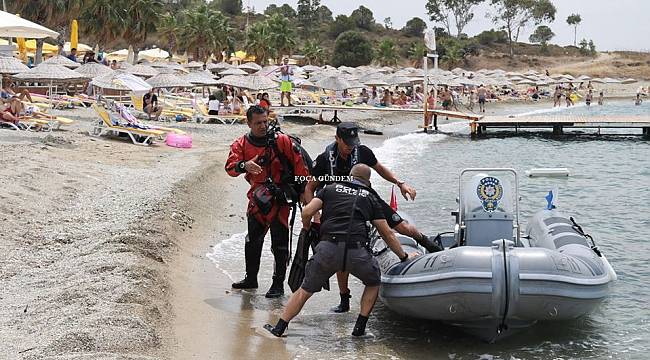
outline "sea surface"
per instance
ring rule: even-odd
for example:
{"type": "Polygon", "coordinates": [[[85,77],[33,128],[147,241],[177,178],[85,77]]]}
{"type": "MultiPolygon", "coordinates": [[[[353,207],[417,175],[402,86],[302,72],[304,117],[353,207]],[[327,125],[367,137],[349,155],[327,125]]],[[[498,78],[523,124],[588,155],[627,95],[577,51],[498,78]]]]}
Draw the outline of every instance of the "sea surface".
{"type": "MultiPolygon", "coordinates": [[[[454,223],[450,212],[456,209],[460,171],[464,168],[514,168],[519,175],[521,222],[524,227],[529,217],[547,204],[544,198],[549,189],[559,194],[556,204],[559,210],[573,217],[591,234],[618,274],[618,281],[613,285],[611,295],[596,312],[575,321],[556,323],[540,323],[528,330],[494,344],[487,344],[456,329],[439,323],[407,318],[391,312],[378,301],[367,327],[370,334],[360,340],[349,336],[357,315],[362,286],[357,280],[352,281],[352,312],[340,315],[330,313],[329,308],[339,302],[335,279],[331,279],[333,291],[315,294],[289,328],[286,344],[300,359],[604,359],[647,359],[650,355],[650,317],[648,288],[650,248],[650,141],[635,137],[571,137],[560,140],[533,134],[524,137],[502,136],[470,141],[466,125],[451,123],[440,127],[446,134],[405,133],[372,145],[379,160],[418,190],[416,202],[399,201],[399,209],[409,214],[424,233],[431,234],[452,230],[454,223]],[[527,178],[524,170],[541,167],[567,167],[572,175],[567,178],[527,178]]],[[[258,292],[232,293],[250,306],[257,326],[279,316],[279,309],[287,298],[271,301],[263,297],[272,272],[272,259],[267,238],[258,292]]],[[[243,276],[243,233],[228,239],[215,239],[216,245],[208,256],[220,270],[237,281],[243,276]]],[[[631,102],[615,102],[598,109],[579,107],[563,111],[597,111],[602,114],[650,114],[650,102],[636,108],[631,102]]],[[[373,183],[380,194],[389,197],[391,187],[374,174],[373,183]]],[[[520,106],[517,113],[550,111],[539,106],[520,106]]]]}

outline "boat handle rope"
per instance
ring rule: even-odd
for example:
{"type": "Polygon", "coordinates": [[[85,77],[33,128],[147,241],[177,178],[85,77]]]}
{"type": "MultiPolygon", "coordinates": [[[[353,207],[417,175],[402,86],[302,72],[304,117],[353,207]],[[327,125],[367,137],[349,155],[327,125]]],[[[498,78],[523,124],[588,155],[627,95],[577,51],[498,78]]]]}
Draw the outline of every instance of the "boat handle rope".
{"type": "Polygon", "coordinates": [[[584,237],[589,240],[590,240],[591,244],[591,249],[600,257],[602,257],[602,254],[596,245],[594,240],[592,236],[584,232],[584,231],[580,225],[575,221],[573,217],[569,218],[572,223],[572,227],[576,232],[584,237]]]}

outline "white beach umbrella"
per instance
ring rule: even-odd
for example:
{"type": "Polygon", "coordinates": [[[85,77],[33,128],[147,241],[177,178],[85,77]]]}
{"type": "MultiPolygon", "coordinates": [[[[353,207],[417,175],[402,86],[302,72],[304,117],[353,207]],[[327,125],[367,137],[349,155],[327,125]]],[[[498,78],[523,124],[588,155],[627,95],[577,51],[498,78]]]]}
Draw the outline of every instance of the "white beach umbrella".
{"type": "Polygon", "coordinates": [[[629,78],[624,80],[620,83],[625,84],[630,84],[638,82],[636,81],[638,80],[631,78],[629,78]]]}
{"type": "Polygon", "coordinates": [[[54,65],[61,65],[67,68],[74,69],[80,67],[81,64],[80,64],[65,57],[60,55],[59,55],[52,57],[42,62],[45,64],[54,65]]]}
{"type": "Polygon", "coordinates": [[[0,56],[0,74],[15,74],[27,71],[29,68],[20,61],[14,57],[10,57],[0,56]]]}
{"type": "Polygon", "coordinates": [[[172,74],[159,74],[146,80],[146,82],[154,88],[186,88],[193,87],[192,83],[176,75],[172,74]]]}
{"type": "Polygon", "coordinates": [[[90,78],[94,78],[100,76],[106,75],[115,72],[111,68],[102,64],[96,63],[87,63],[82,65],[76,69],[74,71],[86,76],[90,78]]]}
{"type": "Polygon", "coordinates": [[[48,37],[57,38],[60,34],[45,27],[4,11],[0,11],[0,37],[5,38],[18,38],[39,39],[48,37]]]}
{"type": "Polygon", "coordinates": [[[231,69],[226,69],[218,73],[222,76],[235,75],[244,75],[249,74],[245,71],[237,68],[229,68],[231,69]]]}
{"type": "Polygon", "coordinates": [[[251,75],[228,75],[221,79],[217,80],[217,84],[223,84],[228,85],[239,88],[248,89],[253,91],[257,91],[270,89],[278,87],[278,83],[274,81],[269,77],[255,74],[251,75]]]}
{"type": "Polygon", "coordinates": [[[614,84],[621,83],[621,81],[619,80],[607,77],[602,80],[606,83],[614,84]]]}
{"type": "Polygon", "coordinates": [[[594,78],[590,81],[593,83],[605,83],[605,81],[603,79],[599,78],[594,78]]]}

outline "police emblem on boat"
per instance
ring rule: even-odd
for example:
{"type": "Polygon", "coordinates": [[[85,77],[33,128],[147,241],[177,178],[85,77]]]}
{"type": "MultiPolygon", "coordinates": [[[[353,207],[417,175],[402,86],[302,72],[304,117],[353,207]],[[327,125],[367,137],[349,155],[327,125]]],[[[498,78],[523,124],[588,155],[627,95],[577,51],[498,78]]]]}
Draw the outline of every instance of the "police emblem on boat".
{"type": "Polygon", "coordinates": [[[496,210],[498,206],[499,202],[502,198],[503,194],[503,188],[500,183],[499,179],[492,177],[486,177],[481,179],[477,188],[477,194],[479,199],[481,200],[484,211],[488,212],[492,212],[496,210]]]}

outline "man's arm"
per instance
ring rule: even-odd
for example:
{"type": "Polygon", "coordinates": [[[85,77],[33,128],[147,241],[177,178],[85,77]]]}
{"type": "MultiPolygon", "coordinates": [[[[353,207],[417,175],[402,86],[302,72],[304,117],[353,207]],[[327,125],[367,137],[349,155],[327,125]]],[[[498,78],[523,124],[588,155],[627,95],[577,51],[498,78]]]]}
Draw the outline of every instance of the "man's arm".
{"type": "Polygon", "coordinates": [[[244,173],[249,173],[253,175],[259,174],[262,170],[260,166],[255,162],[258,157],[257,155],[252,159],[248,161],[245,161],[243,152],[243,148],[239,140],[237,140],[231,145],[231,149],[227,160],[225,165],[225,169],[228,174],[232,177],[236,177],[244,173]]]}
{"type": "Polygon", "coordinates": [[[302,210],[302,216],[301,214],[304,229],[309,229],[311,225],[311,221],[313,217],[322,207],[323,203],[321,199],[317,198],[313,198],[302,210]]]}
{"type": "Polygon", "coordinates": [[[304,195],[304,199],[305,203],[310,203],[313,198],[314,198],[314,194],[316,190],[320,184],[320,182],[316,180],[310,180],[306,186],[305,189],[304,195]]]}
{"type": "Polygon", "coordinates": [[[408,200],[407,194],[410,196],[411,200],[414,200],[416,196],[416,189],[404,182],[399,180],[389,169],[384,166],[378,161],[372,168],[383,178],[388,181],[392,183],[397,185],[405,199],[408,200]]]}
{"type": "Polygon", "coordinates": [[[391,250],[402,260],[408,254],[403,250],[401,245],[388,225],[385,219],[378,219],[372,221],[373,224],[377,229],[380,235],[384,240],[391,250]]]}

